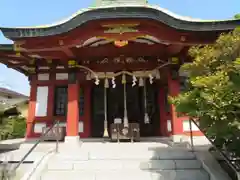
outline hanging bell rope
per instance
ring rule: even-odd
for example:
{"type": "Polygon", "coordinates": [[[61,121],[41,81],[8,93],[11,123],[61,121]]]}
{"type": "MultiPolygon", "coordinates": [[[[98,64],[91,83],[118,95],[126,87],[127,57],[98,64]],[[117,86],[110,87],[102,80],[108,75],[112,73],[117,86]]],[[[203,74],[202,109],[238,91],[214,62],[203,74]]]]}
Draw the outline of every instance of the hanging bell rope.
{"type": "Polygon", "coordinates": [[[128,122],[127,111],[127,102],[125,101],[127,101],[126,86],[126,80],[124,84],[123,82],[124,90],[124,127],[128,127],[129,126],[128,122]]]}
{"type": "Polygon", "coordinates": [[[139,80],[139,86],[142,87],[144,86],[144,81],[142,77],[140,77],[139,80]]]}
{"type": "Polygon", "coordinates": [[[144,90],[144,108],[145,112],[144,117],[144,122],[145,124],[149,124],[150,122],[147,110],[147,96],[146,83],[146,79],[144,79],[144,86],[143,84],[144,90]]]}
{"type": "Polygon", "coordinates": [[[105,86],[105,88],[109,88],[109,82],[107,78],[105,78],[104,88],[105,86]]]}
{"type": "Polygon", "coordinates": [[[126,75],[124,73],[122,76],[122,84],[126,84],[126,75]]]}
{"type": "MultiPolygon", "coordinates": [[[[108,131],[108,127],[107,114],[107,88],[109,88],[105,86],[104,88],[104,132],[103,137],[107,137],[105,138],[109,137],[108,131]]],[[[106,78],[105,80],[105,84],[106,86],[106,79],[107,81],[108,83],[108,80],[106,78]]]]}

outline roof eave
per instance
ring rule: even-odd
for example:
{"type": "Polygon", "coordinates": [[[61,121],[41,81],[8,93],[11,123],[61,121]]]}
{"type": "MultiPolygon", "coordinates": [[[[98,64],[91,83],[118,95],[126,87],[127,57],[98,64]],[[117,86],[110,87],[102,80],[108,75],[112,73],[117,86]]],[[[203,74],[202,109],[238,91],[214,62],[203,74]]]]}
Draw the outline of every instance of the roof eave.
{"type": "Polygon", "coordinates": [[[190,31],[222,31],[233,30],[235,27],[240,26],[240,20],[234,20],[236,19],[221,21],[215,21],[207,20],[209,21],[197,20],[188,20],[183,17],[175,15],[175,14],[163,9],[159,7],[149,6],[117,6],[119,7],[112,6],[107,7],[93,8],[82,11],[75,14],[68,19],[57,24],[49,26],[32,27],[10,28],[0,28],[6,38],[8,38],[12,40],[15,39],[30,37],[48,36],[60,34],[71,30],[78,27],[87,22],[94,20],[99,20],[109,18],[146,18],[156,20],[167,25],[176,29],[190,31]]]}

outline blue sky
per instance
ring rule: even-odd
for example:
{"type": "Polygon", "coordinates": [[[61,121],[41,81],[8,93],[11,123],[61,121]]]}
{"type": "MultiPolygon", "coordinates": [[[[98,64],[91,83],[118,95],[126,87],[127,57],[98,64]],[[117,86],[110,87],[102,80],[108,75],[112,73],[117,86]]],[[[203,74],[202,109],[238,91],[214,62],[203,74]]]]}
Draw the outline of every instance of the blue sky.
{"type": "MultiPolygon", "coordinates": [[[[30,26],[45,24],[50,24],[68,17],[80,9],[85,8],[91,5],[93,1],[91,0],[41,0],[37,1],[27,0],[0,0],[0,27],[30,26]]],[[[149,0],[149,4],[156,4],[173,12],[180,15],[185,16],[189,16],[194,18],[209,19],[227,19],[232,18],[235,14],[240,13],[240,0],[173,0],[149,0]]],[[[29,95],[29,84],[27,78],[19,73],[13,70],[6,68],[4,65],[0,64],[0,86],[7,86],[12,89],[25,94],[29,95]]],[[[12,43],[4,38],[0,32],[0,44],[7,43],[12,43]]]]}

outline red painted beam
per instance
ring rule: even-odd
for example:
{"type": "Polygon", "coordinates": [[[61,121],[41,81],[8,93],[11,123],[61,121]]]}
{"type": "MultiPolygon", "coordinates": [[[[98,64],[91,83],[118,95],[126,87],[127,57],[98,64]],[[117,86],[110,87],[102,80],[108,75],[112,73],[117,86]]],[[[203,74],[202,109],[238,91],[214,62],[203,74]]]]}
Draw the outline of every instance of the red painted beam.
{"type": "Polygon", "coordinates": [[[87,47],[76,49],[75,50],[76,56],[82,58],[87,58],[97,56],[102,57],[106,56],[107,57],[117,57],[123,55],[126,57],[127,56],[157,56],[161,55],[166,54],[166,46],[161,44],[150,45],[138,43],[129,43],[128,45],[120,48],[115,46],[112,44],[103,45],[98,47],[87,47]]]}
{"type": "Polygon", "coordinates": [[[175,45],[171,44],[173,45],[169,45],[166,49],[168,53],[168,54],[175,55],[179,53],[183,50],[184,46],[179,44],[173,44],[175,45]]]}
{"type": "MultiPolygon", "coordinates": [[[[90,22],[88,22],[85,26],[81,27],[75,29],[70,32],[60,35],[51,37],[37,38],[32,38],[26,39],[25,43],[22,48],[26,48],[30,52],[48,51],[51,50],[61,51],[61,46],[59,43],[60,40],[65,48],[74,47],[83,43],[83,42],[91,37],[98,36],[106,36],[109,38],[122,39],[126,39],[141,35],[151,35],[156,37],[161,40],[175,44],[183,44],[190,45],[197,44],[205,44],[212,43],[217,37],[213,34],[207,33],[204,35],[201,32],[181,32],[174,29],[158,22],[144,19],[140,20],[129,19],[127,22],[125,19],[125,23],[136,23],[136,20],[140,25],[136,29],[139,31],[136,33],[110,34],[105,34],[102,26],[101,28],[101,24],[105,22],[105,24],[110,22],[105,20],[90,22]],[[199,36],[200,33],[203,35],[199,36]]],[[[124,23],[120,20],[116,20],[111,23],[118,24],[124,23]]]]}
{"type": "Polygon", "coordinates": [[[68,56],[60,51],[45,51],[37,52],[37,54],[44,58],[49,59],[61,59],[66,61],[69,57],[78,59],[88,59],[94,57],[105,57],[103,56],[110,57],[116,57],[121,55],[130,56],[162,56],[170,52],[166,49],[167,46],[162,44],[146,45],[148,44],[134,43],[133,42],[124,47],[117,47],[112,44],[100,45],[102,46],[94,47],[73,48],[71,52],[75,55],[73,56],[72,54],[68,54],[68,56]]]}

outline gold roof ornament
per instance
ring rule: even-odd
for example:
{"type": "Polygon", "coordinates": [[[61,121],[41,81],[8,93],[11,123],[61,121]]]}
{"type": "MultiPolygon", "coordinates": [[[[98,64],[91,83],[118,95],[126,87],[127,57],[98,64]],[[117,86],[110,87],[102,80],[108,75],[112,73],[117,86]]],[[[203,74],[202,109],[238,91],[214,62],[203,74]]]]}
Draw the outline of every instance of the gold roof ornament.
{"type": "Polygon", "coordinates": [[[118,41],[114,41],[114,45],[118,47],[123,47],[127,45],[128,45],[128,41],[126,40],[116,40],[118,41]]]}
{"type": "Polygon", "coordinates": [[[28,67],[27,71],[32,74],[34,74],[36,72],[36,68],[34,67],[28,67]]]}
{"type": "Polygon", "coordinates": [[[47,59],[47,62],[48,64],[52,64],[52,60],[51,59],[47,59]]]}
{"type": "Polygon", "coordinates": [[[16,55],[17,57],[21,57],[21,53],[20,52],[16,52],[16,55]]]}
{"type": "Polygon", "coordinates": [[[31,65],[35,64],[35,59],[31,59],[29,62],[30,66],[31,65]]]}
{"type": "Polygon", "coordinates": [[[14,52],[15,51],[17,52],[24,51],[25,49],[21,47],[24,43],[25,45],[25,41],[15,41],[13,45],[14,52]]]}
{"type": "Polygon", "coordinates": [[[69,68],[73,68],[77,67],[77,61],[75,60],[69,60],[68,62],[68,66],[69,68]]]}
{"type": "Polygon", "coordinates": [[[179,62],[179,58],[177,57],[172,57],[171,59],[171,63],[174,64],[178,64],[179,62]]]}
{"type": "Polygon", "coordinates": [[[121,34],[127,33],[134,32],[140,32],[136,29],[135,28],[140,24],[109,24],[107,25],[102,25],[102,27],[107,28],[109,28],[103,32],[105,33],[121,34]]]}

